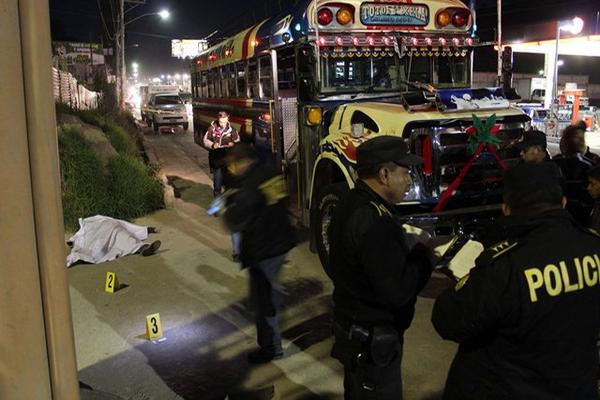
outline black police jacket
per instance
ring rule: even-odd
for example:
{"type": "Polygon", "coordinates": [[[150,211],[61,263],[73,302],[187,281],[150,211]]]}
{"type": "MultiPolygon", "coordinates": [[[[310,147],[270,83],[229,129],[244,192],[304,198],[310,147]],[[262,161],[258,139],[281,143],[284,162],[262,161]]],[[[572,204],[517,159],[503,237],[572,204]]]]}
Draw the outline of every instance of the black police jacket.
{"type": "Polygon", "coordinates": [[[448,375],[444,399],[469,400],[497,399],[558,400],[597,399],[598,352],[596,346],[600,324],[600,238],[578,226],[571,216],[564,210],[555,210],[527,219],[512,218],[512,226],[508,227],[508,239],[484,251],[476,261],[476,267],[454,287],[441,294],[434,304],[432,323],[443,338],[461,343],[448,375]]]}
{"type": "Polygon", "coordinates": [[[331,278],[334,284],[334,317],[338,324],[346,328],[354,324],[367,328],[379,325],[393,326],[401,335],[412,321],[417,294],[423,287],[431,275],[431,263],[426,249],[417,248],[411,252],[405,243],[404,232],[394,213],[394,207],[388,204],[365,184],[359,180],[354,188],[337,206],[329,231],[330,257],[329,261],[331,278]]]}
{"type": "Polygon", "coordinates": [[[288,216],[288,196],[284,179],[275,169],[256,161],[247,173],[235,181],[237,190],[228,197],[224,217],[226,224],[232,232],[242,232],[240,259],[243,267],[255,267],[257,262],[284,254],[294,247],[296,243],[296,237],[288,216]]]}

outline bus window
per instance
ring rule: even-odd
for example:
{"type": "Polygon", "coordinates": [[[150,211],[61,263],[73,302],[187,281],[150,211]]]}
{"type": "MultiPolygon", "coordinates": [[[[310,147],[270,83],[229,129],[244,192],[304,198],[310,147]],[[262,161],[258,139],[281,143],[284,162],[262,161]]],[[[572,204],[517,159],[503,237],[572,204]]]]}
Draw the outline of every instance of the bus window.
{"type": "Polygon", "coordinates": [[[208,73],[208,97],[213,98],[215,97],[215,83],[214,70],[209,70],[208,73]]]}
{"type": "Polygon", "coordinates": [[[201,74],[200,82],[201,90],[200,96],[206,98],[208,97],[208,72],[204,70],[201,74]]]}
{"type": "Polygon", "coordinates": [[[226,83],[228,90],[228,96],[231,97],[237,97],[236,86],[236,81],[235,68],[234,64],[230,64],[225,67],[226,69],[226,75],[225,77],[226,83]]]}
{"type": "Polygon", "coordinates": [[[272,75],[271,56],[264,56],[259,59],[259,65],[260,85],[261,93],[260,97],[269,99],[273,97],[273,82],[272,75]]]}
{"type": "Polygon", "coordinates": [[[436,57],[433,62],[438,65],[436,69],[438,77],[433,83],[438,87],[467,87],[469,80],[469,63],[466,56],[453,57],[436,57]]]}
{"type": "Polygon", "coordinates": [[[219,69],[219,82],[221,89],[221,97],[228,97],[228,87],[226,79],[227,75],[226,66],[224,66],[219,69]]]}
{"type": "Polygon", "coordinates": [[[220,70],[219,68],[215,68],[214,70],[213,68],[213,73],[212,78],[214,82],[214,88],[215,90],[214,97],[221,97],[221,75],[220,70]]]}
{"type": "Polygon", "coordinates": [[[281,97],[295,97],[296,82],[295,63],[295,55],[293,47],[277,51],[278,82],[278,88],[281,97]]]}
{"type": "Polygon", "coordinates": [[[238,97],[244,98],[247,96],[246,77],[246,65],[245,61],[236,63],[237,89],[238,97]]]}
{"type": "Polygon", "coordinates": [[[321,64],[321,83],[323,92],[354,92],[358,91],[367,92],[410,90],[410,86],[406,89],[405,81],[429,83],[442,88],[460,88],[469,86],[470,74],[470,57],[419,57],[407,55],[401,58],[395,56],[373,57],[323,58],[321,64]]]}
{"type": "Polygon", "coordinates": [[[250,60],[248,63],[248,72],[247,77],[248,97],[250,98],[259,98],[258,83],[258,66],[256,60],[250,60]]]}

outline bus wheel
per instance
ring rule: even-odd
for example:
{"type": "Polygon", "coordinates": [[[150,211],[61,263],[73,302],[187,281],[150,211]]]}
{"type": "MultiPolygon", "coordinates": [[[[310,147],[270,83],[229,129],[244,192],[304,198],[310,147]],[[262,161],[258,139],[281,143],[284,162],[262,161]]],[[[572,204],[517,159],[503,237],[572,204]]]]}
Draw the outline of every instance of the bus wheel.
{"type": "Polygon", "coordinates": [[[328,262],[330,243],[329,233],[328,231],[333,217],[334,211],[340,200],[349,190],[347,183],[336,183],[323,187],[315,200],[313,211],[313,217],[311,223],[317,251],[322,265],[326,273],[329,275],[329,260],[328,262]]]}

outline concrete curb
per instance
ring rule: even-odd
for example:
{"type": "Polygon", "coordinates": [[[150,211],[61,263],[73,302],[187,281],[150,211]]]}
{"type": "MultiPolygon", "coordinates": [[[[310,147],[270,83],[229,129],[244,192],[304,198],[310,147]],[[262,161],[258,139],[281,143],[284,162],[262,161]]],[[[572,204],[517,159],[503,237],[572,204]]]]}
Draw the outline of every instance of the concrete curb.
{"type": "Polygon", "coordinates": [[[170,209],[174,209],[175,195],[174,188],[169,185],[168,179],[161,166],[160,160],[152,148],[146,145],[146,141],[144,139],[144,133],[142,127],[137,120],[136,123],[142,136],[142,142],[146,156],[148,157],[149,162],[157,164],[161,167],[158,173],[158,176],[163,186],[163,199],[165,204],[165,208],[170,209]]]}

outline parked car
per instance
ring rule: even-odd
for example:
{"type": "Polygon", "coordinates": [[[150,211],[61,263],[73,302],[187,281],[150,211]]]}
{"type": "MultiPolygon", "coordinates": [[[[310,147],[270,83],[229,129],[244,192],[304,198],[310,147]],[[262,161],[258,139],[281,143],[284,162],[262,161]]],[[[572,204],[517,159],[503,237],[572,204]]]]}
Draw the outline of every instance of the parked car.
{"type": "Polygon", "coordinates": [[[189,121],[186,107],[178,93],[172,94],[159,93],[161,94],[157,94],[151,95],[150,99],[144,112],[145,118],[148,125],[152,125],[154,131],[159,132],[160,126],[182,126],[185,131],[189,128],[189,121]]]}

